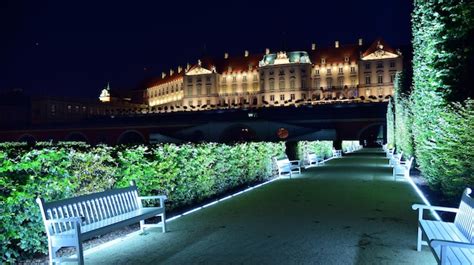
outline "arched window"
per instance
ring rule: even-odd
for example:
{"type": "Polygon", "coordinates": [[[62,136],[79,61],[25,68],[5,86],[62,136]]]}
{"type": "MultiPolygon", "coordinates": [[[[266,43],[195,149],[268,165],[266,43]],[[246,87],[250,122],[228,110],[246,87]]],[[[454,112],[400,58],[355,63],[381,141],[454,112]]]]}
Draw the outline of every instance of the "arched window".
{"type": "Polygon", "coordinates": [[[296,86],[295,81],[296,83],[296,78],[293,76],[291,77],[290,78],[290,89],[294,90],[295,88],[295,84],[296,86]]]}
{"type": "Polygon", "coordinates": [[[275,80],[272,78],[269,79],[269,84],[270,90],[274,90],[275,88],[275,80]]]}
{"type": "Polygon", "coordinates": [[[279,88],[280,90],[284,90],[285,88],[285,81],[284,77],[279,77],[279,88]]]}

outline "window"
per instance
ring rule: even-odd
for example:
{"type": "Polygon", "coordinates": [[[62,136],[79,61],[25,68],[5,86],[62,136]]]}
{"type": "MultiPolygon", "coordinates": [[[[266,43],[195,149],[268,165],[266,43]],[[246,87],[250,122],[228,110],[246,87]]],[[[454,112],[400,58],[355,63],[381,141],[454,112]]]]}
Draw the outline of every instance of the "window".
{"type": "Polygon", "coordinates": [[[339,79],[338,77],[338,87],[342,88],[344,85],[344,78],[340,77],[339,79]]]}
{"type": "Polygon", "coordinates": [[[227,81],[227,80],[226,76],[223,76],[222,79],[222,83],[226,83],[227,81]]]}
{"type": "Polygon", "coordinates": [[[209,95],[211,94],[211,85],[206,85],[206,94],[209,95]]]}
{"type": "Polygon", "coordinates": [[[191,100],[189,100],[188,103],[189,106],[192,106],[193,105],[193,101],[191,100]]]}
{"type": "Polygon", "coordinates": [[[285,100],[285,95],[284,94],[280,94],[280,100],[283,101],[285,100]]]}
{"type": "Polygon", "coordinates": [[[390,76],[390,82],[393,83],[395,79],[395,73],[391,73],[390,76]]]}
{"type": "Polygon", "coordinates": [[[383,84],[383,75],[379,74],[378,77],[378,82],[379,84],[383,84]]]}
{"type": "Polygon", "coordinates": [[[351,87],[355,87],[356,85],[356,80],[357,79],[353,78],[351,80],[351,87]]]}
{"type": "Polygon", "coordinates": [[[253,81],[258,81],[258,77],[257,74],[254,74],[253,77],[253,81]]]}
{"type": "Polygon", "coordinates": [[[202,82],[202,78],[200,77],[198,77],[197,80],[197,82],[202,82]]]}
{"type": "Polygon", "coordinates": [[[290,78],[290,89],[294,90],[295,88],[295,79],[296,79],[294,76],[290,78]]]}
{"type": "Polygon", "coordinates": [[[275,88],[275,82],[273,78],[270,78],[269,82],[270,90],[274,90],[275,88]]]}
{"type": "Polygon", "coordinates": [[[383,68],[383,63],[384,62],[381,61],[377,62],[377,68],[383,68]]]}
{"type": "Polygon", "coordinates": [[[247,82],[247,76],[245,75],[242,76],[242,81],[245,82],[247,82]]]}
{"type": "Polygon", "coordinates": [[[329,78],[325,81],[327,81],[327,88],[331,88],[332,86],[332,78],[329,78]]]}
{"type": "Polygon", "coordinates": [[[330,75],[331,73],[331,68],[327,68],[327,74],[330,75]]]}
{"type": "Polygon", "coordinates": [[[347,56],[344,57],[344,62],[349,62],[349,57],[347,56]]]}
{"type": "Polygon", "coordinates": [[[248,87],[247,83],[243,83],[242,86],[242,88],[243,92],[247,92],[248,88],[248,87]]]}
{"type": "Polygon", "coordinates": [[[320,79],[316,79],[315,82],[315,87],[317,90],[320,86],[320,79]]]}
{"type": "Polygon", "coordinates": [[[371,84],[371,80],[370,76],[366,75],[368,76],[365,76],[365,84],[371,84]]]}
{"type": "Polygon", "coordinates": [[[395,68],[396,64],[395,61],[390,61],[390,68],[395,68]]]}
{"type": "Polygon", "coordinates": [[[275,101],[275,96],[274,95],[270,95],[270,101],[275,101]]]}
{"type": "Polygon", "coordinates": [[[341,67],[340,66],[338,71],[340,75],[341,74],[343,73],[343,68],[341,67]]]}
{"type": "Polygon", "coordinates": [[[188,79],[188,83],[192,83],[193,82],[192,77],[188,77],[187,81],[188,79]]]}
{"type": "Polygon", "coordinates": [[[79,112],[79,106],[76,105],[75,108],[75,112],[79,112]]]}
{"type": "Polygon", "coordinates": [[[372,89],[368,88],[366,90],[366,97],[369,97],[371,94],[371,90],[372,89]]]}
{"type": "Polygon", "coordinates": [[[206,82],[211,82],[211,77],[210,76],[206,76],[206,82]]]}
{"type": "Polygon", "coordinates": [[[193,90],[192,86],[189,86],[188,89],[188,95],[192,95],[193,94],[193,90]]]}
{"type": "Polygon", "coordinates": [[[237,84],[232,84],[232,93],[236,93],[237,91],[237,84]]]}
{"type": "Polygon", "coordinates": [[[279,80],[279,88],[280,90],[284,90],[285,88],[285,81],[284,77],[280,77],[279,80]]]}
{"type": "Polygon", "coordinates": [[[197,93],[195,94],[200,95],[202,94],[202,88],[201,90],[202,86],[203,85],[199,84],[197,86],[197,93]]]}
{"type": "Polygon", "coordinates": [[[232,81],[234,84],[237,80],[237,77],[238,76],[234,75],[232,77],[232,81]]]}
{"type": "Polygon", "coordinates": [[[319,69],[316,69],[315,71],[315,75],[319,75],[320,73],[319,69]]]}
{"type": "Polygon", "coordinates": [[[274,75],[274,71],[272,69],[269,73],[269,75],[274,75]]]}
{"type": "Polygon", "coordinates": [[[371,64],[370,63],[366,63],[365,65],[365,69],[369,70],[371,68],[371,64]]]}
{"type": "Polygon", "coordinates": [[[285,75],[284,71],[285,70],[281,69],[280,68],[279,73],[280,76],[285,75]]]}
{"type": "Polygon", "coordinates": [[[301,82],[301,88],[304,89],[306,88],[306,81],[304,78],[301,82]]]}
{"type": "Polygon", "coordinates": [[[202,105],[202,101],[200,100],[197,101],[197,106],[201,106],[202,105]]]}
{"type": "Polygon", "coordinates": [[[290,94],[290,98],[291,100],[295,100],[295,94],[290,94]]]}
{"type": "Polygon", "coordinates": [[[253,83],[253,90],[258,90],[259,86],[258,83],[253,83]]]}
{"type": "Polygon", "coordinates": [[[294,68],[291,68],[290,71],[290,73],[294,73],[295,72],[294,68]]]}
{"type": "Polygon", "coordinates": [[[211,100],[207,99],[209,100],[206,100],[206,104],[209,105],[211,105],[211,100]]]}
{"type": "Polygon", "coordinates": [[[325,64],[326,62],[325,58],[321,58],[321,64],[325,64]]]}
{"type": "Polygon", "coordinates": [[[355,67],[353,65],[350,69],[351,74],[352,73],[355,73],[356,71],[355,67]]]}

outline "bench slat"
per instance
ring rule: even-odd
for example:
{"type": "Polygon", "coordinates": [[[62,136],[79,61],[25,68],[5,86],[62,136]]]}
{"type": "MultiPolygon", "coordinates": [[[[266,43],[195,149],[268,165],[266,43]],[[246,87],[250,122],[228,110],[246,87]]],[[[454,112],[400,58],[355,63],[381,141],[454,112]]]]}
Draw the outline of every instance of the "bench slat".
{"type": "MultiPolygon", "coordinates": [[[[444,222],[427,220],[421,220],[420,224],[428,239],[438,239],[461,242],[468,242],[464,235],[459,231],[453,223],[444,222]]],[[[445,253],[447,260],[452,264],[470,264],[470,260],[474,260],[474,252],[470,249],[463,249],[459,248],[447,247],[447,253],[445,253]]],[[[440,256],[441,247],[436,247],[432,250],[436,253],[438,260],[440,256]]]]}

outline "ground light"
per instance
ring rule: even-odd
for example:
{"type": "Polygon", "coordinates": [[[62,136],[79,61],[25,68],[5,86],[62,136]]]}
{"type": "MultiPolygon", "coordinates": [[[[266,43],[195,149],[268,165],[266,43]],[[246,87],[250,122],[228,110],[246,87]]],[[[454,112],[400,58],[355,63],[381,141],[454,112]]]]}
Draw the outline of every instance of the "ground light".
{"type": "MultiPolygon", "coordinates": [[[[422,192],[414,182],[410,176],[408,176],[407,179],[408,181],[421,199],[422,199],[425,204],[429,206],[432,206],[430,202],[428,200],[424,195],[422,192]]],[[[443,221],[442,220],[438,214],[437,213],[437,212],[432,209],[430,209],[430,210],[432,214],[435,218],[436,220],[441,221],[443,221]]]]}

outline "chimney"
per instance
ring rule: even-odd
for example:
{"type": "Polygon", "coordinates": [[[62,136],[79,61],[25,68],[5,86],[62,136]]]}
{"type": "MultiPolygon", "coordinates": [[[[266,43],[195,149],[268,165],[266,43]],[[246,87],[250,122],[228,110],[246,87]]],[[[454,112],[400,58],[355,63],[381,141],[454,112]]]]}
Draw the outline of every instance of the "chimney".
{"type": "Polygon", "coordinates": [[[265,49],[265,53],[266,55],[270,54],[270,49],[268,48],[265,49]]]}
{"type": "Polygon", "coordinates": [[[339,41],[335,41],[335,48],[339,48],[339,41]]]}
{"type": "Polygon", "coordinates": [[[246,57],[250,56],[249,55],[249,54],[248,50],[245,50],[244,55],[246,57]]]}
{"type": "Polygon", "coordinates": [[[171,68],[169,73],[171,77],[174,73],[174,72],[171,68]]]}
{"type": "Polygon", "coordinates": [[[228,59],[229,55],[227,52],[225,53],[224,54],[224,59],[228,59]]]}
{"type": "Polygon", "coordinates": [[[164,72],[162,72],[162,78],[163,80],[166,76],[166,73],[164,72]]]}
{"type": "Polygon", "coordinates": [[[186,66],[186,71],[189,70],[190,66],[190,64],[188,62],[186,66]]]}
{"type": "Polygon", "coordinates": [[[364,39],[360,38],[358,40],[358,45],[361,46],[363,45],[363,40],[364,39]]]}
{"type": "Polygon", "coordinates": [[[314,43],[312,43],[311,48],[311,50],[314,50],[312,51],[316,50],[316,44],[314,43]]]}
{"type": "Polygon", "coordinates": [[[177,71],[179,73],[181,73],[182,69],[181,65],[180,67],[179,65],[177,71]]]}

